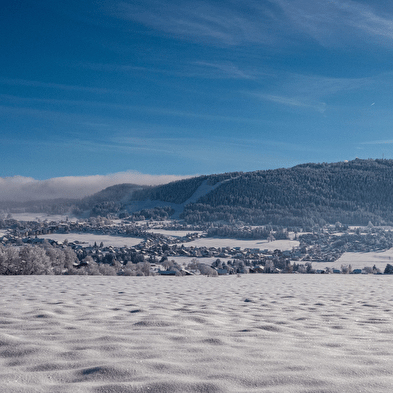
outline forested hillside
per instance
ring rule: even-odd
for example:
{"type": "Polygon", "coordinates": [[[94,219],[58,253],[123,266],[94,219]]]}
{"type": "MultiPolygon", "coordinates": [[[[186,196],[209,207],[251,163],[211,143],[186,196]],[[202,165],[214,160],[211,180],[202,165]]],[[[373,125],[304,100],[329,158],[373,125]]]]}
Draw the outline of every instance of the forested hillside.
{"type": "Polygon", "coordinates": [[[187,223],[223,222],[227,223],[240,222],[251,225],[311,226],[339,222],[350,225],[367,225],[370,221],[375,225],[393,224],[393,160],[356,160],[348,162],[313,164],[303,164],[290,168],[243,173],[239,172],[200,176],[153,187],[146,187],[130,184],[122,184],[110,187],[96,194],[78,201],[67,200],[30,202],[22,205],[13,203],[4,204],[3,211],[16,211],[24,209],[37,211],[62,212],[72,208],[75,215],[105,216],[109,214],[136,220],[148,218],[157,219],[165,219],[175,212],[187,223]],[[194,202],[184,205],[192,196],[194,202]]]}
{"type": "MultiPolygon", "coordinates": [[[[164,214],[170,214],[172,204],[181,204],[188,200],[205,181],[210,185],[220,185],[193,203],[186,205],[180,217],[189,223],[215,222],[220,221],[228,223],[241,221],[247,224],[262,225],[271,224],[276,225],[309,227],[315,224],[336,223],[359,225],[366,225],[371,221],[374,225],[393,224],[393,160],[355,160],[348,162],[313,164],[302,164],[292,168],[250,172],[246,173],[238,172],[196,177],[154,187],[138,187],[134,185],[122,185],[114,186],[81,201],[78,206],[81,211],[90,208],[92,215],[103,215],[110,213],[126,215],[140,216],[123,198],[129,195],[129,201],[158,201],[162,211],[164,201],[169,204],[164,214]]],[[[152,211],[146,217],[160,217],[152,211]]]]}
{"type": "Polygon", "coordinates": [[[304,164],[292,168],[244,173],[223,184],[212,192],[199,199],[197,203],[186,206],[182,216],[187,222],[212,221],[223,220],[227,221],[238,220],[253,224],[306,225],[340,222],[350,224],[366,224],[370,221],[376,224],[393,223],[393,160],[361,160],[357,159],[353,161],[328,164],[304,164]]]}

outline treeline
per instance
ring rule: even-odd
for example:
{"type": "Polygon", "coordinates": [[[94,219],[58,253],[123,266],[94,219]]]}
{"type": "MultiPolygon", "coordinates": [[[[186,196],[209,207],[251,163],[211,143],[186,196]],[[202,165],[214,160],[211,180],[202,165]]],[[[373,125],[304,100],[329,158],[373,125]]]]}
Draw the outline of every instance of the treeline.
{"type": "Polygon", "coordinates": [[[75,252],[70,248],[56,248],[49,245],[46,247],[41,247],[28,245],[20,247],[5,247],[0,244],[0,275],[54,275],[63,274],[66,272],[72,272],[77,259],[75,252]]]}
{"type": "Polygon", "coordinates": [[[77,255],[73,249],[69,247],[54,247],[47,242],[40,246],[25,245],[20,247],[6,247],[0,244],[0,275],[116,275],[139,276],[147,276],[153,274],[150,270],[151,266],[149,262],[144,260],[144,256],[135,252],[121,255],[123,263],[119,262],[115,255],[111,253],[104,255],[81,254],[77,255]]]}

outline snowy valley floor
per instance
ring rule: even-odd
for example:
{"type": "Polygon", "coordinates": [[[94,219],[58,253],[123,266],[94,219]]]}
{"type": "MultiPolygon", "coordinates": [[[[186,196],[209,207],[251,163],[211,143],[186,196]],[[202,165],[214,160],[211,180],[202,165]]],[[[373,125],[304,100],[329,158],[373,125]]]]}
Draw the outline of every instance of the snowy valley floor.
{"type": "Polygon", "coordinates": [[[121,277],[69,276],[0,276],[0,392],[15,393],[109,392],[118,393],[177,393],[308,392],[317,393],[340,392],[391,392],[393,384],[393,284],[391,276],[357,275],[245,275],[213,278],[202,277],[121,277]]]}

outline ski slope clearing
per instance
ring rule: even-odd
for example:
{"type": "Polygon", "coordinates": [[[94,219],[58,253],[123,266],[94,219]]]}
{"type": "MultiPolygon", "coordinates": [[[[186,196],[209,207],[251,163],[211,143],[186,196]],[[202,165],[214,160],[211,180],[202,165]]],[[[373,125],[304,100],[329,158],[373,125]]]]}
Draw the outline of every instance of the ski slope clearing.
{"type": "Polygon", "coordinates": [[[107,277],[85,276],[28,276],[0,277],[1,311],[0,338],[0,377],[1,391],[9,393],[100,393],[149,393],[248,393],[252,392],[293,393],[363,392],[390,393],[393,382],[393,305],[390,276],[321,275],[245,275],[214,278],[202,277],[107,277]]]}

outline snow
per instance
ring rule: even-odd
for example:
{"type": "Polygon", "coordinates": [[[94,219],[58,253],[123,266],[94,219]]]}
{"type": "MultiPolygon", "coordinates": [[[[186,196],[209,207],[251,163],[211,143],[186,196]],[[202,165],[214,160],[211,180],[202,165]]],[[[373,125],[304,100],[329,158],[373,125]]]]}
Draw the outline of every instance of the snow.
{"type": "Polygon", "coordinates": [[[339,259],[331,265],[335,267],[339,267],[342,265],[347,265],[351,264],[353,269],[362,268],[366,266],[372,267],[375,266],[383,271],[388,263],[393,265],[393,248],[386,251],[378,252],[359,253],[353,252],[347,252],[342,255],[339,259]]]}
{"type": "Polygon", "coordinates": [[[45,220],[58,222],[62,221],[66,221],[67,216],[68,217],[70,221],[74,222],[78,220],[76,219],[78,218],[72,217],[66,214],[62,215],[58,214],[59,215],[52,215],[44,213],[12,213],[11,215],[13,219],[17,220],[18,221],[45,221],[45,220]]]}
{"type": "Polygon", "coordinates": [[[266,240],[246,240],[240,239],[218,238],[200,238],[190,242],[182,243],[187,247],[193,246],[196,247],[214,247],[218,248],[227,247],[241,247],[242,249],[249,248],[258,248],[262,250],[266,249],[270,251],[274,251],[276,249],[283,250],[292,250],[293,247],[299,247],[299,242],[295,240],[277,240],[270,242],[266,240]]]}
{"type": "Polygon", "coordinates": [[[362,275],[245,275],[210,278],[200,276],[184,277],[0,276],[1,315],[0,334],[0,377],[1,391],[12,393],[38,392],[43,393],[153,392],[193,393],[200,392],[213,393],[286,392],[290,393],[333,392],[357,393],[361,392],[390,393],[393,380],[393,303],[390,277],[362,275]]]}
{"type": "Polygon", "coordinates": [[[190,233],[196,233],[200,234],[204,233],[202,231],[182,230],[168,230],[162,229],[156,228],[158,229],[150,229],[146,232],[160,234],[167,236],[178,237],[183,237],[190,233]]]}
{"type": "Polygon", "coordinates": [[[103,241],[104,246],[123,247],[125,246],[130,247],[134,246],[140,243],[144,239],[140,238],[128,237],[106,235],[77,233],[70,233],[66,234],[53,234],[41,235],[37,238],[51,239],[60,242],[64,242],[65,238],[70,242],[78,241],[86,243],[85,246],[89,245],[93,246],[95,242],[99,245],[103,241]]]}

